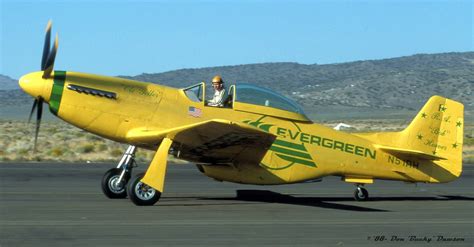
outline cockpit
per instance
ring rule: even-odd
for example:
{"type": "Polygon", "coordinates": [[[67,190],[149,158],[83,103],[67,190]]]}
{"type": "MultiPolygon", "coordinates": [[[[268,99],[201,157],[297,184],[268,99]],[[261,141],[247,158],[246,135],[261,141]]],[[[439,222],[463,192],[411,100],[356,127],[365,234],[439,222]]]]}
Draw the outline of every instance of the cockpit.
{"type": "MultiPolygon", "coordinates": [[[[303,109],[296,103],[292,100],[276,92],[269,89],[252,84],[246,83],[238,83],[226,88],[227,94],[226,98],[224,101],[223,108],[232,108],[236,110],[259,113],[292,119],[306,121],[310,121],[305,115],[303,109]]],[[[205,104],[206,94],[212,95],[212,91],[206,92],[204,82],[183,89],[186,96],[193,102],[201,102],[205,104]]]]}

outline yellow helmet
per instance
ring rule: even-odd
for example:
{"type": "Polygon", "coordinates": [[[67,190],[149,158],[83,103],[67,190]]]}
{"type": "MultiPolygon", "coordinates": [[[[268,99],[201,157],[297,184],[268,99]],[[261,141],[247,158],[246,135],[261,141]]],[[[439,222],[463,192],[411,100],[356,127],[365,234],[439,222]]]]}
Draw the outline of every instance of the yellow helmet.
{"type": "Polygon", "coordinates": [[[222,76],[217,75],[213,77],[212,81],[213,85],[214,83],[218,83],[219,84],[224,83],[221,77],[222,76]]]}

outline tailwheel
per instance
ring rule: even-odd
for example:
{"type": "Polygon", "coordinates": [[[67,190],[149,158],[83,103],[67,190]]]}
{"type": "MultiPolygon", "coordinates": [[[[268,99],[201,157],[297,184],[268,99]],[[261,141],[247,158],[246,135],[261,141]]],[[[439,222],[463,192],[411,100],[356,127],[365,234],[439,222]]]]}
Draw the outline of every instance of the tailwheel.
{"type": "Polygon", "coordinates": [[[101,185],[103,193],[109,198],[114,199],[121,198],[125,198],[127,195],[125,186],[130,178],[130,173],[126,172],[122,169],[116,168],[112,168],[105,173],[102,179],[101,185]]]}
{"type": "Polygon", "coordinates": [[[354,197],[356,201],[367,201],[369,199],[369,195],[367,190],[364,188],[360,186],[357,186],[357,188],[354,192],[354,197]]]}
{"type": "Polygon", "coordinates": [[[127,186],[127,193],[130,199],[135,205],[142,206],[150,206],[155,204],[159,200],[161,196],[161,192],[149,186],[141,181],[145,173],[141,173],[134,176],[129,182],[127,186]]]}

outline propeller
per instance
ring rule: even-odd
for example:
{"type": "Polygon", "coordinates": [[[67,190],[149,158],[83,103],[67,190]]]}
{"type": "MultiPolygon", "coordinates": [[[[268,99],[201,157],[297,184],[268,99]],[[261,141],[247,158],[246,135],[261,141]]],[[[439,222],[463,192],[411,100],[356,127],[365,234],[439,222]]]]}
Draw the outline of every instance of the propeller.
{"type": "Polygon", "coordinates": [[[58,47],[58,36],[57,34],[55,38],[54,45],[50,48],[52,23],[50,20],[47,25],[43,53],[41,64],[41,68],[44,72],[43,74],[43,78],[47,78],[51,77],[51,74],[53,70],[56,55],[58,47]]]}
{"type": "MultiPolygon", "coordinates": [[[[51,48],[51,33],[52,23],[50,19],[47,25],[42,57],[41,62],[41,69],[43,72],[43,78],[50,78],[53,70],[56,55],[58,47],[58,34],[55,38],[54,44],[51,48]]],[[[37,150],[37,141],[41,122],[43,107],[44,99],[39,95],[34,101],[29,117],[28,122],[29,124],[31,121],[31,119],[36,109],[36,123],[34,145],[34,152],[38,151],[37,150]]]]}
{"type": "Polygon", "coordinates": [[[43,98],[39,97],[38,99],[35,99],[29,116],[28,123],[32,122],[31,121],[32,116],[37,106],[37,108],[38,108],[36,112],[36,126],[35,131],[34,148],[34,152],[38,151],[37,150],[37,141],[40,127],[42,115],[42,111],[43,103],[44,102],[43,98]]]}
{"type": "Polygon", "coordinates": [[[51,33],[52,24],[51,20],[49,20],[47,25],[46,30],[45,40],[44,43],[42,59],[41,64],[41,70],[44,70],[46,66],[46,62],[48,58],[48,56],[50,52],[51,33]]]}

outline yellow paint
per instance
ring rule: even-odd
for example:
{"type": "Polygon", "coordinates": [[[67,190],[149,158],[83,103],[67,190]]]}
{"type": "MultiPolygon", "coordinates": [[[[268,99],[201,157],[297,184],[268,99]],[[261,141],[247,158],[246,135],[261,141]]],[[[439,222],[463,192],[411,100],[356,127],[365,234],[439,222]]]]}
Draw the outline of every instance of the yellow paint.
{"type": "Polygon", "coordinates": [[[373,179],[367,178],[358,178],[348,177],[344,177],[343,179],[344,181],[349,183],[364,184],[371,184],[373,183],[373,179]]]}
{"type": "MultiPolygon", "coordinates": [[[[206,106],[204,101],[193,101],[183,90],[160,85],[118,78],[71,72],[67,72],[58,117],[82,129],[115,141],[132,144],[151,150],[158,150],[143,181],[161,191],[166,161],[164,157],[172,142],[179,150],[179,158],[203,165],[204,172],[207,176],[226,181],[255,184],[280,184],[301,182],[331,175],[344,177],[347,182],[378,179],[398,180],[412,182],[449,182],[460,176],[462,169],[463,104],[438,96],[432,96],[407,128],[400,132],[359,133],[353,134],[335,130],[312,122],[302,114],[266,106],[234,101],[239,98],[238,88],[233,92],[234,100],[227,108],[206,106]],[[80,93],[66,88],[70,84],[114,93],[118,96],[114,99],[80,93]],[[197,109],[196,114],[190,114],[190,108],[197,109]]],[[[41,79],[42,72],[35,72],[22,77],[20,84],[24,90],[35,97],[42,96],[48,103],[51,90],[52,79],[41,79]]],[[[201,96],[205,96],[207,92],[201,92],[201,96]]]]}
{"type": "Polygon", "coordinates": [[[163,192],[164,187],[164,183],[167,165],[167,161],[168,153],[170,147],[172,143],[172,140],[168,138],[164,138],[159,147],[152,160],[146,173],[141,181],[146,184],[161,192],[163,192]]]}

